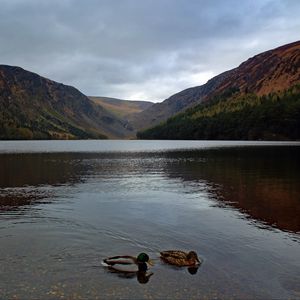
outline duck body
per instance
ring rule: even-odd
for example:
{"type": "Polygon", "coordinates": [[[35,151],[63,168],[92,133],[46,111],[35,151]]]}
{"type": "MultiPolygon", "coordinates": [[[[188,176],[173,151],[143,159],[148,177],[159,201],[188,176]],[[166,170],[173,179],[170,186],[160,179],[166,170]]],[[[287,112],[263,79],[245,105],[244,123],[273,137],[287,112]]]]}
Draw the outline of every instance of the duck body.
{"type": "Polygon", "coordinates": [[[145,253],[141,253],[137,257],[125,255],[121,256],[108,257],[103,260],[103,264],[112,270],[125,273],[135,273],[141,271],[147,271],[148,267],[147,262],[150,264],[149,256],[145,253]]]}
{"type": "Polygon", "coordinates": [[[168,251],[164,251],[160,252],[160,258],[166,263],[180,267],[184,267],[185,266],[189,267],[194,266],[199,266],[201,263],[196,252],[192,251],[188,252],[186,252],[179,250],[166,250],[168,251]]]}
{"type": "Polygon", "coordinates": [[[144,264],[142,263],[138,263],[136,258],[132,256],[113,256],[115,257],[110,257],[103,260],[104,264],[110,269],[121,272],[135,273],[139,271],[139,269],[144,264]]]}

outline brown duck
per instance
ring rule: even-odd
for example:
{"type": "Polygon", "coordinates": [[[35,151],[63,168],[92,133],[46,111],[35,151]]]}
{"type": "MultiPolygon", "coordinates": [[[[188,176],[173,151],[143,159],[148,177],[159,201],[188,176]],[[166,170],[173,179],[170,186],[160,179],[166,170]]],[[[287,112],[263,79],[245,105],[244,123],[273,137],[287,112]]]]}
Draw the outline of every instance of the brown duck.
{"type": "Polygon", "coordinates": [[[191,267],[194,266],[199,266],[201,263],[196,252],[194,251],[186,252],[179,250],[167,250],[169,251],[164,251],[160,252],[160,258],[166,263],[173,265],[180,266],[178,267],[185,266],[191,267]]]}

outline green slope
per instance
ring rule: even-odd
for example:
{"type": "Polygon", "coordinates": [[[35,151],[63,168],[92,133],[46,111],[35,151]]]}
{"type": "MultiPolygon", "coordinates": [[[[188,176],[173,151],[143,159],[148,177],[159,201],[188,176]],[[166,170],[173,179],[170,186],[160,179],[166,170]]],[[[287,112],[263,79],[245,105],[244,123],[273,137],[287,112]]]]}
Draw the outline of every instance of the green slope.
{"type": "Polygon", "coordinates": [[[300,84],[284,91],[261,96],[250,93],[242,93],[237,89],[233,88],[229,89],[220,95],[214,97],[204,104],[201,104],[171,118],[157,126],[137,133],[137,137],[141,139],[207,139],[212,140],[216,139],[227,140],[300,140],[300,84]]]}

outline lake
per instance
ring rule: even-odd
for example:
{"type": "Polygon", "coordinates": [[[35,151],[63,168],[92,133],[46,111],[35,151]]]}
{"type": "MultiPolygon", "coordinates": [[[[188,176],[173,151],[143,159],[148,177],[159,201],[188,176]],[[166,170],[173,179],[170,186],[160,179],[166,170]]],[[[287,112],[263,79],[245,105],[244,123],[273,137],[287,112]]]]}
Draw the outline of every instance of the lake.
{"type": "Polygon", "coordinates": [[[0,141],[0,298],[43,299],[123,299],[197,299],[201,298],[266,299],[300,298],[300,143],[278,142],[175,141],[0,141]],[[141,252],[145,252],[156,262],[150,271],[153,275],[144,280],[138,277],[109,272],[101,263],[104,257],[116,255],[136,255],[141,252]],[[195,274],[189,273],[187,269],[169,266],[159,261],[159,251],[171,249],[195,250],[203,262],[195,274]]]}

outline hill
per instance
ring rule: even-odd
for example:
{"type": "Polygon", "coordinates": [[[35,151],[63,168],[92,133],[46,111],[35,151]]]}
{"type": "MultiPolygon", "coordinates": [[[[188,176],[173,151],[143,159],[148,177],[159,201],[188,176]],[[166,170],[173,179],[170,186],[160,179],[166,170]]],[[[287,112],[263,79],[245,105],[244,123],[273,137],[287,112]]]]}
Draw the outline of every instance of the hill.
{"type": "Polygon", "coordinates": [[[0,139],[54,139],[119,138],[131,134],[130,130],[126,128],[127,123],[119,119],[100,105],[97,105],[79,91],[73,87],[52,81],[18,67],[4,65],[0,65],[0,139]]]}
{"type": "Polygon", "coordinates": [[[108,111],[112,113],[118,117],[125,118],[132,114],[141,112],[153,105],[153,102],[145,101],[144,101],[123,100],[119,99],[106,97],[98,97],[90,96],[89,98],[95,103],[100,105],[106,109],[108,111]]]}
{"type": "MultiPolygon", "coordinates": [[[[299,133],[300,123],[299,107],[300,97],[299,89],[300,77],[300,42],[295,42],[257,55],[243,63],[237,68],[219,75],[210,80],[204,85],[186,90],[175,95],[166,100],[162,105],[169,108],[180,107],[179,111],[184,111],[186,107],[191,107],[185,111],[154,127],[138,133],[138,138],[165,139],[271,139],[277,140],[294,139],[300,139],[299,133]]],[[[153,105],[150,109],[154,109],[153,105]]]]}
{"type": "Polygon", "coordinates": [[[140,130],[154,126],[166,120],[172,116],[198,104],[208,101],[214,96],[225,92],[229,89],[234,87],[239,89],[240,93],[252,93],[260,96],[286,89],[299,82],[300,78],[300,73],[299,69],[300,63],[300,40],[257,55],[249,59],[236,68],[225,72],[209,80],[206,84],[184,90],[170,97],[161,103],[155,104],[141,113],[135,115],[132,119],[132,125],[140,130]]]}

